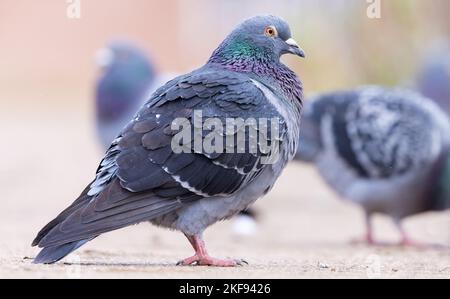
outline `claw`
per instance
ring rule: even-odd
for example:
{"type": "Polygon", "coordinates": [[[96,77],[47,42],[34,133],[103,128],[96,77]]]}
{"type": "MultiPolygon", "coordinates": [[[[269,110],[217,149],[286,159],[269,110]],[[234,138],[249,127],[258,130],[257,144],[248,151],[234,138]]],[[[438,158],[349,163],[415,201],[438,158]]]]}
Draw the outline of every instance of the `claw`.
{"type": "Polygon", "coordinates": [[[177,266],[183,266],[183,261],[181,260],[177,262],[176,265],[177,266]]]}
{"type": "Polygon", "coordinates": [[[231,267],[248,265],[248,262],[244,260],[240,259],[235,260],[233,259],[221,259],[213,258],[209,256],[200,256],[197,255],[190,257],[180,261],[175,265],[180,266],[204,266],[227,267],[231,267]]]}
{"type": "Polygon", "coordinates": [[[246,260],[240,259],[239,260],[235,260],[237,265],[240,266],[242,266],[249,265],[249,264],[246,260]]]}

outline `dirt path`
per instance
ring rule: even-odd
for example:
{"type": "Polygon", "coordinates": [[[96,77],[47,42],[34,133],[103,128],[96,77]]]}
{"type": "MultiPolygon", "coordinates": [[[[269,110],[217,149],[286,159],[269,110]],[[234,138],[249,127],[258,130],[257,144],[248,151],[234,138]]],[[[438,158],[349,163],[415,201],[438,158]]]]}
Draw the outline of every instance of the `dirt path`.
{"type": "MultiPolygon", "coordinates": [[[[251,265],[232,269],[222,269],[202,267],[173,267],[176,261],[191,254],[188,243],[180,233],[163,230],[147,224],[143,224],[105,235],[92,242],[67,259],[70,264],[59,264],[51,266],[34,265],[23,257],[33,257],[38,251],[29,245],[37,231],[63,208],[73,200],[91,178],[99,158],[99,150],[92,141],[94,137],[89,126],[89,115],[83,107],[69,111],[61,109],[57,106],[51,111],[37,107],[0,113],[0,125],[4,128],[3,139],[8,141],[8,148],[1,153],[0,179],[2,187],[2,208],[0,212],[0,232],[2,236],[0,243],[0,277],[102,278],[107,277],[176,278],[340,278],[344,277],[359,278],[393,278],[418,277],[450,278],[450,250],[420,250],[396,248],[370,248],[363,246],[349,246],[349,240],[363,233],[362,218],[359,210],[351,205],[341,201],[323,185],[314,170],[302,165],[290,165],[271,194],[257,203],[260,225],[257,235],[245,238],[238,238],[231,233],[230,223],[221,223],[209,229],[205,237],[211,253],[217,256],[245,258],[251,265]]],[[[416,239],[443,243],[449,245],[450,218],[448,213],[423,215],[407,221],[406,227],[416,239]]],[[[379,238],[395,241],[397,237],[389,220],[380,217],[376,219],[376,233],[379,238]]]]}

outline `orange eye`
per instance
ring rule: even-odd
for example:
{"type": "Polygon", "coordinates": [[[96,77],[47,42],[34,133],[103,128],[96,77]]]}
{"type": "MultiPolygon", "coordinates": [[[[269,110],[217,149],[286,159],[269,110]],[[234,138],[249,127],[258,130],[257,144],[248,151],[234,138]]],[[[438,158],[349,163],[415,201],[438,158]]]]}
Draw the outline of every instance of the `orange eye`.
{"type": "Polygon", "coordinates": [[[275,37],[279,34],[278,33],[275,27],[273,26],[269,26],[265,28],[265,35],[271,37],[275,37]]]}

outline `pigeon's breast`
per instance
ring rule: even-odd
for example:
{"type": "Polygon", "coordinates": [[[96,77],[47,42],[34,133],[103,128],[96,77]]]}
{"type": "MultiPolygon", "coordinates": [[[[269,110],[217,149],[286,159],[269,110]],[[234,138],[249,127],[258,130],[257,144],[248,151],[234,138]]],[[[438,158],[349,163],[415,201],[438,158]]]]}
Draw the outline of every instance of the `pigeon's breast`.
{"type": "Polygon", "coordinates": [[[301,104],[293,102],[287,99],[280,95],[275,94],[273,91],[264,84],[254,79],[252,79],[253,84],[262,91],[270,105],[272,105],[283,119],[283,121],[287,127],[287,133],[284,140],[282,142],[283,149],[281,150],[287,155],[283,158],[287,160],[292,160],[297,150],[298,144],[298,139],[300,131],[300,113],[301,107],[295,105],[301,105],[301,104]]]}

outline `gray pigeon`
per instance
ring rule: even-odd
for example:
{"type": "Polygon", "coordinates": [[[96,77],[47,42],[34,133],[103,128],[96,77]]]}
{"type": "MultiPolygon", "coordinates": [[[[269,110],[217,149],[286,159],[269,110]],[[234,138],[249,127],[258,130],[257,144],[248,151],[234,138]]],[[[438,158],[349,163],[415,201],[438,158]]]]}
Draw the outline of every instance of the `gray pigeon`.
{"type": "Polygon", "coordinates": [[[362,206],[366,214],[367,226],[367,234],[365,241],[374,245],[370,218],[375,213],[381,213],[392,217],[401,232],[403,245],[420,245],[411,241],[402,228],[401,221],[406,217],[429,211],[439,211],[450,208],[450,125],[446,116],[434,102],[418,94],[404,90],[390,90],[373,86],[350,91],[337,92],[319,96],[305,104],[298,153],[295,159],[314,163],[327,183],[342,196],[362,206]]]}
{"type": "MultiPolygon", "coordinates": [[[[112,142],[120,131],[125,127],[139,109],[151,95],[155,92],[157,88],[176,76],[172,74],[163,74],[157,71],[151,58],[135,46],[129,42],[121,41],[116,41],[109,44],[109,46],[98,51],[96,57],[97,64],[102,68],[102,74],[96,85],[96,95],[95,99],[96,103],[96,128],[99,139],[105,150],[109,148],[112,142]]],[[[245,236],[252,235],[256,230],[257,225],[256,221],[255,212],[249,208],[235,217],[233,227],[233,233],[239,236],[245,236]]]]}
{"type": "MultiPolygon", "coordinates": [[[[226,219],[243,210],[270,190],[285,166],[294,156],[297,149],[303,93],[301,83],[293,71],[280,62],[280,56],[289,53],[304,57],[304,53],[291,36],[290,28],[286,22],[276,16],[258,16],[245,21],[234,30],[214,52],[206,65],[190,73],[176,78],[157,90],[113,142],[97,171],[96,179],[80,194],[79,198],[39,232],[32,245],[43,248],[35,259],[34,263],[54,263],[101,234],[145,221],[164,227],[183,232],[195,250],[195,255],[180,262],[180,265],[236,266],[243,263],[238,260],[221,260],[208,256],[202,234],[207,227],[222,219],[226,219]],[[210,134],[218,128],[219,136],[226,137],[226,145],[211,152],[201,145],[207,142],[210,134]],[[256,118],[262,122],[251,122],[250,126],[237,126],[223,128],[218,121],[226,123],[230,120],[251,120],[256,118]],[[255,136],[259,136],[257,150],[241,143],[253,140],[255,136]],[[215,122],[214,130],[198,133],[198,129],[207,127],[215,122]],[[180,133],[191,133],[185,138],[178,139],[180,133]],[[176,124],[182,125],[189,129],[177,130],[176,124]],[[260,120],[271,120],[270,125],[260,120]]],[[[219,139],[214,139],[214,146],[220,145],[219,139]]]]}
{"type": "Polygon", "coordinates": [[[176,77],[169,74],[163,74],[157,71],[151,58],[135,46],[128,42],[120,41],[114,41],[105,48],[98,51],[96,57],[97,64],[102,68],[102,73],[96,85],[95,100],[97,130],[100,141],[103,146],[107,150],[117,135],[128,123],[138,110],[159,87],[174,77],[176,77]]]}
{"type": "Polygon", "coordinates": [[[450,115],[450,43],[446,43],[437,45],[436,48],[431,50],[420,69],[416,82],[418,90],[425,96],[435,101],[446,113],[450,115]]]}

